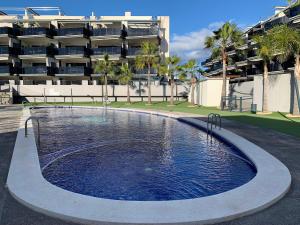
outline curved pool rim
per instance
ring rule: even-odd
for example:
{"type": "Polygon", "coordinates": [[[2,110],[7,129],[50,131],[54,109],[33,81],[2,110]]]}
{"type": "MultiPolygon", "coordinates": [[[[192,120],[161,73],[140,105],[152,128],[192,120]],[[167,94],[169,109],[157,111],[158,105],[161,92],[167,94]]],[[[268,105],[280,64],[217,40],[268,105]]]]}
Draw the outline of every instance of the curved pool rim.
{"type": "MultiPolygon", "coordinates": [[[[235,189],[215,195],[193,199],[164,201],[134,201],[114,200],[98,198],[75,193],[65,190],[49,183],[42,175],[31,120],[28,124],[28,137],[24,138],[24,122],[30,115],[30,110],[27,108],[23,110],[23,114],[18,132],[13,155],[7,181],[7,186],[9,191],[15,199],[34,210],[58,218],[75,222],[87,224],[188,224],[193,223],[200,224],[215,223],[229,220],[254,213],[267,207],[273,204],[280,199],[288,192],[291,182],[291,176],[289,171],[284,164],[258,146],[239,136],[225,129],[214,129],[213,134],[235,146],[247,156],[254,164],[257,170],[256,176],[249,182],[235,189]]],[[[145,113],[176,118],[182,121],[202,129],[206,129],[206,123],[194,118],[196,115],[190,117],[186,114],[161,112],[130,109],[121,109],[107,108],[110,110],[123,110],[133,112],[145,113]]],[[[77,108],[104,108],[102,107],[82,107],[78,106],[77,108]]]]}

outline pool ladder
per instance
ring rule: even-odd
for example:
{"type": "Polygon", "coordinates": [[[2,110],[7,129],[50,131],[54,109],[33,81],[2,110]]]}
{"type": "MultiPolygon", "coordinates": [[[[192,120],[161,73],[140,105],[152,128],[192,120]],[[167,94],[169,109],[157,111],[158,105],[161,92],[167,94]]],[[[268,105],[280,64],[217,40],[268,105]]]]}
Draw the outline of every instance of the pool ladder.
{"type": "Polygon", "coordinates": [[[25,137],[29,136],[28,135],[28,125],[27,125],[29,120],[31,120],[35,119],[37,121],[38,127],[38,146],[40,146],[40,127],[39,118],[35,117],[30,117],[26,119],[25,124],[25,137]]]}
{"type": "Polygon", "coordinates": [[[213,127],[213,125],[216,129],[218,126],[220,130],[222,127],[222,119],[220,114],[211,113],[208,115],[207,122],[207,140],[210,136],[212,141],[213,127]]]}

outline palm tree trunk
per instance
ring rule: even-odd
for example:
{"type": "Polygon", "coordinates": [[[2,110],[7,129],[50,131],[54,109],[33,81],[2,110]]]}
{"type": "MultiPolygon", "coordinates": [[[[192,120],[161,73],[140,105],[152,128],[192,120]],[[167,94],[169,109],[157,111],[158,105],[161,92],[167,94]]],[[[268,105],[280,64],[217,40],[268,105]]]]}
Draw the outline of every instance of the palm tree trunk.
{"type": "Polygon", "coordinates": [[[171,92],[170,105],[174,105],[174,79],[172,76],[171,81],[171,92]]]}
{"type": "Polygon", "coordinates": [[[191,86],[191,104],[194,105],[195,105],[194,97],[195,87],[195,78],[193,77],[192,76],[191,83],[192,81],[191,86]]]}
{"type": "Polygon", "coordinates": [[[263,103],[262,110],[263,112],[267,112],[269,111],[268,106],[268,99],[269,89],[268,72],[268,66],[267,62],[264,62],[264,66],[263,81],[263,103]]]}
{"type": "Polygon", "coordinates": [[[108,93],[107,80],[107,75],[106,73],[104,79],[105,77],[105,101],[107,104],[108,97],[108,93]]]}
{"type": "Polygon", "coordinates": [[[127,85],[127,103],[130,103],[130,90],[128,82],[127,85]]]}
{"type": "Polygon", "coordinates": [[[223,70],[222,68],[223,72],[222,79],[223,79],[222,83],[221,98],[221,103],[220,107],[222,108],[226,106],[226,99],[223,103],[222,98],[223,97],[227,96],[226,95],[227,82],[226,81],[227,70],[226,57],[224,52],[223,55],[223,70]]]}
{"type": "Polygon", "coordinates": [[[151,104],[151,75],[150,77],[151,70],[150,72],[151,68],[151,66],[148,62],[148,104],[151,104]]]}
{"type": "Polygon", "coordinates": [[[292,114],[296,116],[300,115],[299,108],[299,100],[296,89],[297,87],[299,91],[300,77],[300,55],[297,54],[295,57],[295,65],[294,76],[295,80],[294,85],[295,85],[293,91],[294,96],[293,109],[292,114]],[[296,86],[297,84],[298,86],[298,87],[296,86]]]}

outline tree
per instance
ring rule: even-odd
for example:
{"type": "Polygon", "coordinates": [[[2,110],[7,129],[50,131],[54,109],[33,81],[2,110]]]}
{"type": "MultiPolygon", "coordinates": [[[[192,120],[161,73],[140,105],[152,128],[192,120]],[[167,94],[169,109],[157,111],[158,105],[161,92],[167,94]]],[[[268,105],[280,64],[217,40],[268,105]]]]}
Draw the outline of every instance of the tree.
{"type": "MultiPolygon", "coordinates": [[[[227,66],[228,60],[227,47],[230,45],[237,46],[241,45],[245,42],[244,41],[242,37],[242,33],[238,28],[236,24],[228,22],[226,22],[221,28],[214,32],[213,36],[207,37],[206,36],[205,45],[206,48],[211,50],[212,54],[212,58],[215,58],[220,57],[222,61],[223,69],[223,82],[221,96],[226,96],[226,84],[227,66]]],[[[225,103],[221,102],[221,107],[225,103]]]]}
{"type": "Polygon", "coordinates": [[[104,76],[105,94],[105,104],[107,103],[108,99],[108,91],[107,86],[108,76],[111,77],[115,76],[114,75],[113,65],[111,61],[109,59],[109,55],[107,54],[104,55],[104,60],[98,60],[95,66],[95,70],[94,68],[95,73],[103,74],[104,76]]]}
{"type": "Polygon", "coordinates": [[[178,56],[174,55],[175,56],[167,57],[164,64],[160,66],[160,74],[164,74],[164,75],[168,76],[169,80],[170,80],[171,92],[170,104],[171,106],[174,105],[174,93],[175,79],[174,79],[176,72],[177,74],[180,70],[180,66],[179,64],[181,60],[178,56]]]}
{"type": "Polygon", "coordinates": [[[292,113],[294,115],[299,115],[299,106],[299,100],[297,95],[296,88],[299,88],[295,85],[300,84],[300,33],[296,29],[289,27],[286,25],[280,25],[282,26],[277,26],[270,30],[270,34],[273,38],[273,44],[278,52],[280,53],[278,56],[279,61],[283,62],[294,56],[295,61],[294,64],[294,77],[295,79],[293,83],[295,88],[293,92],[294,96],[294,101],[292,113]]]}
{"type": "Polygon", "coordinates": [[[268,32],[261,36],[256,36],[253,38],[257,45],[257,53],[258,57],[262,58],[263,62],[263,104],[262,109],[263,113],[267,113],[269,112],[268,103],[269,85],[268,76],[269,72],[268,70],[268,66],[271,60],[273,59],[276,52],[276,49],[274,45],[274,39],[270,32],[268,32]]]}
{"type": "Polygon", "coordinates": [[[148,104],[151,104],[151,68],[157,68],[159,64],[158,65],[159,61],[158,48],[156,44],[151,42],[143,42],[141,46],[141,50],[139,54],[136,58],[136,68],[139,69],[146,69],[148,70],[147,74],[148,84],[148,104]]]}
{"type": "Polygon", "coordinates": [[[197,80],[196,76],[199,70],[198,65],[195,59],[192,59],[190,60],[179,68],[178,68],[180,72],[180,79],[190,79],[191,85],[191,103],[194,107],[195,103],[195,98],[194,96],[195,88],[197,80]]]}
{"type": "Polygon", "coordinates": [[[131,70],[128,65],[129,64],[123,64],[120,69],[120,73],[119,80],[121,84],[126,84],[127,86],[127,103],[130,104],[130,83],[132,80],[133,74],[131,70]]]}

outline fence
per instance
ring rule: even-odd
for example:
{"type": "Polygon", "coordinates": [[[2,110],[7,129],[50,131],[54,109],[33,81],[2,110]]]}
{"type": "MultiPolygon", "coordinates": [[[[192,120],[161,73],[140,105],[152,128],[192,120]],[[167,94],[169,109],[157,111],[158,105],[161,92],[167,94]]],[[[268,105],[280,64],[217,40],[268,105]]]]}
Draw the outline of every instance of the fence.
{"type": "Polygon", "coordinates": [[[222,99],[222,110],[235,111],[243,112],[250,111],[257,111],[252,107],[254,107],[253,102],[253,98],[248,96],[239,97],[235,96],[223,96],[222,99]]]}

